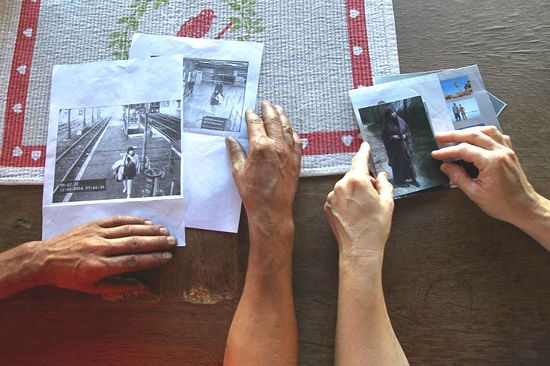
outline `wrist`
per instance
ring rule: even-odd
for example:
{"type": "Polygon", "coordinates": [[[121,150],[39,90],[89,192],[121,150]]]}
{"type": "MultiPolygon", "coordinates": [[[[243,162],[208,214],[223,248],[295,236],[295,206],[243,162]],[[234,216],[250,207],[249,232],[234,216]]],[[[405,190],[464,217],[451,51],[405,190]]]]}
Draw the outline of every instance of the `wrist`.
{"type": "Polygon", "coordinates": [[[546,226],[550,221],[550,201],[547,199],[537,194],[533,201],[528,210],[525,214],[518,217],[517,220],[512,220],[510,223],[525,232],[529,234],[536,230],[546,226]]]}
{"type": "Polygon", "coordinates": [[[21,260],[23,272],[28,283],[33,287],[45,285],[49,284],[44,275],[45,259],[42,250],[44,243],[39,241],[37,242],[31,242],[23,244],[18,247],[21,251],[21,260]]]}
{"type": "Polygon", "coordinates": [[[528,231],[534,227],[540,227],[541,223],[549,222],[548,221],[550,218],[550,201],[536,193],[535,192],[530,201],[526,206],[524,212],[520,212],[516,217],[508,222],[524,231],[528,231]]]}
{"type": "Polygon", "coordinates": [[[37,263],[35,263],[35,253],[33,243],[26,243],[0,254],[0,299],[10,296],[14,294],[43,284],[40,279],[37,263]]]}

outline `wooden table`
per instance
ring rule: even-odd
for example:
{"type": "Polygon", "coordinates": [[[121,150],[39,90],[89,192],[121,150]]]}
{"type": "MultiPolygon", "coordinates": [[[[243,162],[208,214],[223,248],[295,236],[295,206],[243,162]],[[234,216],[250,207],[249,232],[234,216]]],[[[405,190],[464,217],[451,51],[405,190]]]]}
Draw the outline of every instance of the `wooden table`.
{"type": "MultiPolygon", "coordinates": [[[[456,189],[398,201],[396,208],[393,233],[387,248],[384,270],[384,286],[391,319],[412,365],[550,365],[550,255],[519,230],[485,216],[456,189]]],[[[194,231],[188,231],[189,247],[178,252],[175,263],[148,277],[162,298],[159,302],[107,302],[92,296],[46,288],[32,290],[0,303],[0,365],[221,365],[227,332],[242,286],[248,246],[246,222],[243,218],[240,236],[194,231]]],[[[402,71],[407,72],[479,64],[489,89],[510,104],[501,121],[505,132],[510,134],[530,180],[539,192],[550,197],[550,97],[550,33],[548,4],[541,2],[491,1],[415,1],[395,0],[395,6],[402,71]]],[[[300,336],[301,365],[331,365],[333,361],[338,274],[336,245],[322,212],[325,197],[339,177],[302,179],[297,197],[295,213],[297,228],[294,268],[294,281],[300,336]]],[[[0,232],[3,249],[40,238],[41,216],[41,187],[1,187],[0,192],[0,232]]]]}

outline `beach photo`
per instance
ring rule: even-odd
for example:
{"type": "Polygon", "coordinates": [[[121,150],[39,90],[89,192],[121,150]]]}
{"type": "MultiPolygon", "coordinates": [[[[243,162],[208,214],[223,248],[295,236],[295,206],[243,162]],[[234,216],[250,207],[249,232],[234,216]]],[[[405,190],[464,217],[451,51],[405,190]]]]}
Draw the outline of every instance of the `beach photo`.
{"type": "Polygon", "coordinates": [[[450,100],[454,99],[463,98],[472,95],[473,91],[471,83],[468,76],[464,76],[456,78],[442,81],[441,82],[441,86],[446,100],[450,100]]]}
{"type": "Polygon", "coordinates": [[[377,105],[363,108],[359,108],[363,135],[371,145],[373,162],[377,172],[386,171],[389,175],[390,182],[395,186],[395,197],[408,195],[425,190],[448,185],[448,179],[439,169],[440,163],[431,158],[431,152],[437,148],[429,121],[428,115],[422,97],[416,97],[390,102],[382,101],[377,105]]]}
{"type": "Polygon", "coordinates": [[[447,106],[449,113],[450,118],[454,123],[463,122],[476,119],[481,117],[481,112],[478,104],[475,97],[470,98],[462,99],[459,100],[447,102],[447,106]]]}
{"type": "Polygon", "coordinates": [[[53,203],[57,203],[140,198],[181,195],[181,100],[115,106],[63,109],[59,110],[58,122],[53,203]]]}

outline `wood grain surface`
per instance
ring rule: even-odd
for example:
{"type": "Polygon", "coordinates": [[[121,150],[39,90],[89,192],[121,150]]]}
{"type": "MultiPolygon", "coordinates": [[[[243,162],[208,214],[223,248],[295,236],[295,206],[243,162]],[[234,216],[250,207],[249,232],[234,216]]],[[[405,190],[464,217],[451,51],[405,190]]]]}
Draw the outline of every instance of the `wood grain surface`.
{"type": "MultiPolygon", "coordinates": [[[[519,230],[485,216],[456,189],[398,201],[396,208],[393,231],[387,249],[384,270],[384,285],[389,312],[397,334],[412,365],[550,365],[550,255],[519,230]]],[[[221,365],[225,340],[243,283],[248,245],[246,221],[243,217],[239,236],[188,230],[189,247],[178,251],[175,262],[163,269],[145,275],[160,298],[115,302],[108,302],[95,297],[49,288],[31,290],[0,303],[0,365],[221,365]]],[[[510,104],[500,121],[506,133],[512,136],[515,148],[533,185],[543,195],[550,197],[550,87],[550,2],[546,1],[416,1],[394,0],[402,71],[411,72],[479,64],[489,90],[510,104]]],[[[302,179],[296,201],[295,214],[297,228],[294,264],[294,284],[300,336],[300,364],[320,366],[333,364],[338,272],[336,245],[322,212],[325,197],[339,177],[302,179]]],[[[41,222],[41,187],[0,187],[0,249],[5,250],[24,242],[39,239],[41,222]]]]}

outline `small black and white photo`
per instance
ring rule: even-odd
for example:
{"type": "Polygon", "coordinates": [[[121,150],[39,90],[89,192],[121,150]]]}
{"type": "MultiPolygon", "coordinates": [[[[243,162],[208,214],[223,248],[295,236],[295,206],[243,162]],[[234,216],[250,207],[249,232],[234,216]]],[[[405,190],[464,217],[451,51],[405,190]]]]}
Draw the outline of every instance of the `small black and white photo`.
{"type": "Polygon", "coordinates": [[[370,143],[372,150],[372,158],[377,172],[384,171],[388,173],[390,181],[395,186],[395,196],[398,197],[437,187],[448,186],[448,179],[439,169],[440,163],[431,158],[431,152],[437,149],[425,104],[421,96],[393,101],[380,101],[377,105],[359,108],[363,137],[370,143]]]}
{"type": "Polygon", "coordinates": [[[184,58],[184,76],[183,117],[185,129],[204,132],[209,131],[240,133],[244,127],[245,100],[249,62],[184,58]]]}
{"type": "Polygon", "coordinates": [[[59,109],[57,119],[58,123],[55,168],[55,178],[53,188],[53,203],[84,202],[89,201],[146,198],[181,195],[181,114],[182,104],[180,100],[114,106],[65,109],[59,109]]]}

